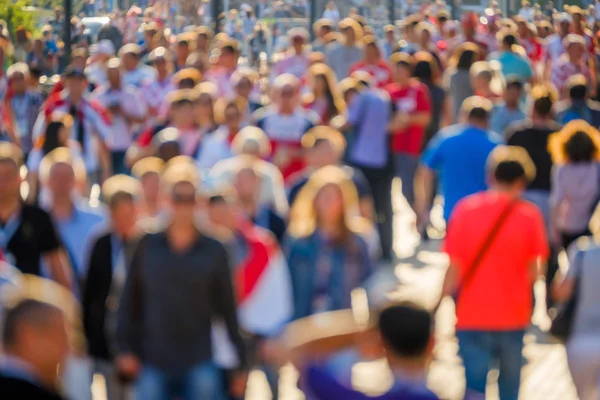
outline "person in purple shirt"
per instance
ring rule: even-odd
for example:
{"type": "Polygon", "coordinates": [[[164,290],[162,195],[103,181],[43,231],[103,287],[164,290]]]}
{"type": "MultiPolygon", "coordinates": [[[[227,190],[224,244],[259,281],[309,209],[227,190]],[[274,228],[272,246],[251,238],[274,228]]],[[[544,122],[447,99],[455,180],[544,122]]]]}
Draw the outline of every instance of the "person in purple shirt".
{"type": "Polygon", "coordinates": [[[302,344],[293,348],[291,354],[297,368],[301,371],[301,383],[306,389],[307,399],[324,400],[336,399],[353,400],[437,400],[438,396],[426,387],[427,368],[433,347],[433,322],[431,314],[423,308],[407,303],[387,307],[380,312],[376,328],[365,331],[360,329],[354,321],[350,311],[345,315],[341,312],[329,314],[325,320],[322,314],[318,321],[313,317],[294,323],[286,334],[287,338],[294,338],[302,344]],[[367,343],[380,349],[369,349],[384,355],[394,376],[394,383],[389,391],[383,395],[372,397],[355,390],[340,382],[326,369],[326,363],[313,362],[325,355],[356,345],[367,343]],[[313,337],[306,340],[306,332],[318,332],[313,337]],[[303,360],[311,360],[311,363],[304,363],[303,360]]]}
{"type": "Polygon", "coordinates": [[[351,78],[355,80],[355,87],[359,92],[348,103],[347,121],[342,130],[353,130],[352,140],[348,140],[347,159],[348,163],[362,172],[371,187],[382,248],[382,259],[387,260],[392,260],[392,222],[393,214],[391,196],[391,186],[393,177],[389,153],[389,144],[388,127],[391,117],[392,106],[388,94],[372,85],[372,77],[367,73],[355,72],[351,78]]]}

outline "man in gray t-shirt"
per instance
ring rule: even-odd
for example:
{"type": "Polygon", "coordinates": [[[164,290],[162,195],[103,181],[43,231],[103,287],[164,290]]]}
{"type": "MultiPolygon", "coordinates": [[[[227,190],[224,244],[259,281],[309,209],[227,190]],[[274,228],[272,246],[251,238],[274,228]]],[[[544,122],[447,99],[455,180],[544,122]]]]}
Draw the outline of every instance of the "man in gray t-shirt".
{"type": "Polygon", "coordinates": [[[338,80],[339,81],[348,77],[351,67],[362,59],[363,55],[363,50],[361,46],[356,43],[363,30],[356,21],[350,18],[346,18],[338,24],[345,38],[345,42],[340,44],[336,43],[330,45],[326,47],[326,64],[330,66],[334,71],[338,80]]]}

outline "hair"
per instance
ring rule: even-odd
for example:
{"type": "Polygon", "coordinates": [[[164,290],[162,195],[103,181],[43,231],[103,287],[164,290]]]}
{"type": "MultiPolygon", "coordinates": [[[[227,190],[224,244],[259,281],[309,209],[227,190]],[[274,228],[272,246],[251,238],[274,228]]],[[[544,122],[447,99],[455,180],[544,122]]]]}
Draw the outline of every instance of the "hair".
{"type": "Polygon", "coordinates": [[[57,148],[65,146],[66,145],[59,142],[59,133],[61,129],[65,128],[65,124],[60,121],[53,121],[48,124],[45,132],[44,141],[42,147],[42,151],[43,155],[46,155],[57,148]]]}
{"type": "Polygon", "coordinates": [[[431,343],[433,327],[433,320],[431,315],[425,308],[408,303],[403,303],[386,307],[379,313],[378,327],[383,341],[387,347],[400,357],[411,358],[416,358],[425,356],[431,343]]]}
{"type": "Polygon", "coordinates": [[[121,204],[126,203],[134,203],[135,199],[135,197],[133,193],[126,191],[117,191],[117,192],[113,194],[110,198],[108,202],[108,205],[111,210],[113,210],[121,204]]]}
{"type": "Polygon", "coordinates": [[[569,98],[572,100],[584,100],[586,97],[588,92],[587,87],[586,85],[582,85],[578,84],[573,86],[568,89],[569,94],[569,98]]]}
{"type": "MultiPolygon", "coordinates": [[[[326,86],[325,95],[329,106],[328,109],[326,118],[329,119],[344,112],[346,106],[342,96],[337,87],[337,82],[335,76],[335,74],[331,68],[324,64],[317,64],[310,67],[308,71],[308,76],[315,80],[319,77],[325,80],[326,86]]],[[[314,94],[311,93],[312,99],[307,100],[314,100],[314,94]]]]}
{"type": "Polygon", "coordinates": [[[554,103],[557,97],[556,91],[552,88],[545,85],[538,85],[533,88],[531,93],[533,100],[533,111],[539,116],[544,117],[549,116],[552,112],[554,103]]]}
{"type": "Polygon", "coordinates": [[[329,143],[338,157],[342,157],[346,148],[346,142],[344,136],[338,131],[331,127],[325,126],[318,126],[309,130],[302,138],[301,145],[304,150],[309,150],[314,149],[324,142],[329,143]]]}
{"type": "Polygon", "coordinates": [[[431,54],[427,52],[421,51],[416,53],[413,57],[414,62],[413,67],[413,77],[414,77],[422,82],[431,82],[436,81],[439,77],[439,66],[437,62],[431,54]]]}
{"type": "Polygon", "coordinates": [[[341,232],[339,237],[334,240],[341,244],[349,244],[352,232],[359,234],[368,231],[368,222],[359,217],[358,204],[358,194],[355,185],[344,170],[336,166],[326,166],[313,173],[298,195],[290,212],[289,233],[295,237],[307,237],[313,234],[318,227],[319,222],[315,207],[315,200],[324,188],[332,185],[339,189],[342,197],[344,211],[340,223],[341,232]]]}
{"type": "Polygon", "coordinates": [[[600,132],[583,120],[575,120],[566,124],[559,132],[555,133],[550,137],[548,147],[553,160],[556,164],[573,163],[585,163],[600,160],[600,132]]]}
{"type": "Polygon", "coordinates": [[[224,98],[222,98],[216,101],[214,107],[214,114],[215,120],[217,124],[222,124],[226,122],[226,113],[227,109],[231,108],[235,108],[239,114],[240,118],[243,118],[244,111],[247,105],[245,100],[240,97],[236,97],[238,98],[228,100],[224,98]]]}
{"type": "Polygon", "coordinates": [[[528,154],[523,148],[515,146],[500,146],[493,150],[488,158],[487,167],[490,174],[494,176],[496,182],[504,184],[513,184],[520,180],[527,182],[531,182],[535,177],[536,171],[535,166],[528,154]]]}
{"type": "Polygon", "coordinates": [[[471,66],[479,59],[480,55],[480,50],[475,44],[467,42],[462,44],[457,47],[450,61],[450,65],[454,65],[458,70],[470,70],[471,66]]]}
{"type": "Polygon", "coordinates": [[[54,306],[48,303],[31,299],[26,299],[19,302],[13,307],[7,310],[3,322],[2,341],[4,348],[10,348],[15,346],[19,340],[18,336],[20,329],[24,326],[31,326],[42,329],[48,326],[51,318],[57,315],[62,315],[61,310],[54,306]]]}

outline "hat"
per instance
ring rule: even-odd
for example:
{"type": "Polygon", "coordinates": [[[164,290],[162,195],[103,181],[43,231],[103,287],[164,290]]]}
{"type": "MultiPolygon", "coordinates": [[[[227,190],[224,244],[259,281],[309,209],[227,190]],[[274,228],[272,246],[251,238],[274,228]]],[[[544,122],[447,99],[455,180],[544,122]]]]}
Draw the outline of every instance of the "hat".
{"type": "Polygon", "coordinates": [[[342,30],[351,29],[354,31],[356,40],[360,40],[362,38],[363,30],[361,26],[355,19],[351,18],[344,18],[339,24],[339,29],[342,30]]]}
{"type": "Polygon", "coordinates": [[[13,144],[9,142],[0,142],[0,161],[4,161],[8,160],[13,162],[17,168],[21,166],[24,160],[22,151],[18,147],[13,144]]]}
{"type": "Polygon", "coordinates": [[[157,157],[145,157],[135,163],[132,168],[132,175],[139,179],[143,178],[146,174],[151,173],[161,174],[164,168],[164,161],[157,157]]]}
{"type": "Polygon", "coordinates": [[[184,102],[192,103],[194,96],[194,91],[191,89],[179,89],[175,90],[168,94],[166,100],[169,105],[172,105],[184,102]]]}
{"type": "Polygon", "coordinates": [[[554,19],[560,23],[570,23],[572,22],[572,18],[571,17],[568,13],[564,12],[563,13],[559,13],[554,19]]]}
{"type": "Polygon", "coordinates": [[[587,86],[587,78],[582,74],[577,74],[569,77],[566,82],[566,87],[569,89],[579,86],[587,86]]]}
{"type": "Polygon", "coordinates": [[[177,44],[186,43],[188,44],[194,41],[196,36],[194,32],[183,32],[185,33],[181,33],[176,36],[176,42],[177,44]]]}
{"type": "Polygon", "coordinates": [[[203,35],[210,39],[213,35],[213,32],[211,28],[206,26],[201,26],[196,29],[196,34],[199,35],[203,35]]]}
{"type": "Polygon", "coordinates": [[[82,79],[86,77],[83,69],[72,67],[74,66],[68,66],[65,70],[63,74],[64,78],[80,78],[82,79]]]}
{"type": "Polygon", "coordinates": [[[192,80],[195,87],[202,79],[202,73],[195,68],[185,68],[177,72],[173,77],[173,83],[177,86],[184,80],[188,79],[192,80]]]}
{"type": "Polygon", "coordinates": [[[59,147],[45,155],[41,160],[39,168],[40,179],[42,182],[47,181],[53,166],[57,164],[69,164],[73,169],[77,180],[85,180],[86,176],[86,167],[81,157],[75,156],[69,148],[63,147],[59,147]]]}
{"type": "Polygon", "coordinates": [[[140,56],[142,51],[140,46],[134,43],[130,43],[125,45],[120,49],[119,54],[121,56],[129,54],[135,55],[136,57],[140,56]]]}
{"type": "Polygon", "coordinates": [[[166,48],[164,47],[158,47],[155,49],[149,54],[148,59],[150,63],[154,62],[158,60],[167,60],[170,58],[170,54],[166,48]]]}
{"type": "Polygon", "coordinates": [[[113,56],[115,53],[115,48],[113,44],[110,40],[105,39],[99,41],[96,46],[95,53],[95,54],[99,54],[107,56],[113,56]]]}
{"type": "Polygon", "coordinates": [[[573,44],[578,44],[584,47],[586,46],[586,44],[585,39],[581,36],[577,34],[571,33],[566,36],[563,40],[563,46],[566,48],[573,44]]]}
{"type": "Polygon", "coordinates": [[[582,16],[587,14],[587,12],[582,9],[578,6],[577,5],[573,5],[569,6],[570,5],[565,5],[564,10],[570,14],[573,15],[577,14],[582,15],[582,16]]]}
{"type": "Polygon", "coordinates": [[[201,179],[201,174],[192,158],[185,156],[178,156],[173,158],[166,163],[165,168],[161,176],[161,184],[170,190],[176,184],[184,182],[192,184],[197,190],[201,179]]]}
{"type": "Polygon", "coordinates": [[[102,186],[102,198],[106,203],[110,203],[113,196],[119,192],[123,192],[128,193],[135,197],[140,193],[140,184],[138,180],[130,176],[122,174],[118,174],[111,177],[106,180],[102,186]]]}
{"type": "Polygon", "coordinates": [[[390,32],[394,32],[396,31],[396,27],[393,25],[392,25],[389,24],[384,26],[384,32],[386,33],[390,32]]]}

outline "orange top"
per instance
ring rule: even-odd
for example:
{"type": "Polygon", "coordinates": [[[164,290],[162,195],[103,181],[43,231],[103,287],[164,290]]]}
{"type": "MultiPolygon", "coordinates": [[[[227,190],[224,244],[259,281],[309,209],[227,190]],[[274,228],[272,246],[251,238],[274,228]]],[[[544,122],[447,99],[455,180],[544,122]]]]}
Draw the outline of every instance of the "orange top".
{"type": "Polygon", "coordinates": [[[458,269],[460,290],[457,307],[457,329],[466,330],[509,330],[524,329],[529,325],[532,309],[532,283],[529,266],[539,257],[548,258],[549,250],[543,218],[536,206],[526,201],[520,201],[512,210],[478,266],[475,273],[465,287],[460,284],[486,238],[510,199],[507,195],[496,192],[481,192],[468,197],[459,202],[450,221],[444,247],[452,262],[458,269]]]}

